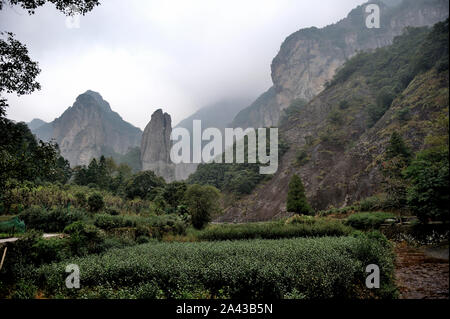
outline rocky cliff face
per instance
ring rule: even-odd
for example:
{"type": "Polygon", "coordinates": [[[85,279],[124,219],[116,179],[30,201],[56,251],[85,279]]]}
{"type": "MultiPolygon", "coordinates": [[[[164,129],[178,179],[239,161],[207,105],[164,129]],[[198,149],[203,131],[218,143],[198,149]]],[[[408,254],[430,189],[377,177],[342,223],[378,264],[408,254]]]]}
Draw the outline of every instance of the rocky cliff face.
{"type": "MultiPolygon", "coordinates": [[[[430,59],[426,62],[437,66],[427,71],[415,73],[408,82],[400,84],[405,79],[400,70],[410,70],[415,68],[414,61],[426,47],[418,31],[409,32],[392,46],[349,62],[327,88],[305,105],[292,112],[279,128],[281,134],[291,147],[281,159],[277,173],[267,182],[258,186],[253,193],[232,204],[217,221],[254,221],[267,220],[286,214],[286,202],[289,182],[294,173],[302,177],[310,204],[318,210],[334,207],[344,207],[372,195],[383,192],[381,167],[388,142],[393,132],[400,134],[414,153],[427,147],[427,138],[439,131],[440,138],[448,139],[448,102],[449,96],[448,45],[445,54],[445,45],[440,46],[440,50],[447,59],[441,61],[430,59]],[[383,106],[379,105],[380,87],[399,87],[394,100],[383,106]],[[379,111],[381,106],[382,110],[374,117],[373,109],[379,111]]],[[[436,37],[447,43],[448,39],[448,21],[443,27],[447,32],[446,38],[436,37]]]]}
{"type": "Polygon", "coordinates": [[[113,111],[108,103],[103,99],[98,92],[88,91],[78,96],[73,106],[68,108],[61,116],[50,123],[43,125],[32,131],[37,137],[43,140],[47,140],[54,139],[58,144],[60,148],[62,156],[68,160],[72,166],[89,164],[92,158],[97,158],[105,154],[124,154],[131,148],[138,146],[140,142],[142,133],[141,130],[124,121],[119,114],[113,111]]]}
{"type": "Polygon", "coordinates": [[[142,170],[152,170],[157,175],[162,177],[168,182],[185,180],[197,169],[197,164],[186,163],[174,164],[170,158],[170,152],[172,145],[170,138],[172,130],[170,114],[163,112],[160,108],[152,114],[150,122],[147,125],[142,136],[141,147],[141,158],[142,170]]]}
{"type": "Polygon", "coordinates": [[[151,170],[157,175],[163,177],[165,180],[170,181],[174,180],[174,166],[170,160],[170,152],[171,144],[170,135],[172,130],[171,123],[171,118],[169,114],[164,112],[160,109],[159,109],[153,113],[151,117],[151,121],[147,124],[142,137],[141,146],[141,161],[143,170],[151,170]]]}
{"type": "Polygon", "coordinates": [[[260,127],[277,126],[282,112],[286,108],[296,99],[310,100],[324,89],[324,84],[333,77],[336,71],[346,60],[355,55],[357,51],[365,51],[385,46],[391,44],[394,37],[400,35],[407,26],[430,26],[447,18],[449,13],[449,4],[447,0],[403,0],[402,4],[395,6],[388,6],[378,1],[381,9],[381,29],[368,29],[365,25],[366,14],[364,13],[365,5],[360,6],[350,12],[348,16],[337,23],[321,29],[314,28],[304,29],[289,36],[282,45],[278,54],[274,59],[271,66],[273,86],[250,106],[239,113],[233,121],[233,127],[260,127]]]}
{"type": "Polygon", "coordinates": [[[195,171],[197,165],[188,163],[174,164],[170,158],[170,152],[172,145],[170,138],[172,130],[170,114],[163,112],[160,108],[152,114],[150,122],[147,125],[142,136],[141,147],[141,161],[143,170],[151,170],[157,175],[163,177],[168,183],[177,180],[183,180],[187,179],[189,175],[195,171]]]}

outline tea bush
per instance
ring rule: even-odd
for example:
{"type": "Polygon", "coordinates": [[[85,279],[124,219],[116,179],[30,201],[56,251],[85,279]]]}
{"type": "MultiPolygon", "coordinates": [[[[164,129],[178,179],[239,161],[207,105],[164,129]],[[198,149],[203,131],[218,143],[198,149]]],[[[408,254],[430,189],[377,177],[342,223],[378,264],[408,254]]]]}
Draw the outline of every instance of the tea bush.
{"type": "Polygon", "coordinates": [[[383,224],[386,219],[395,219],[395,215],[391,213],[381,212],[365,212],[363,213],[359,213],[350,215],[346,221],[346,225],[347,224],[357,229],[367,230],[368,229],[377,229],[383,224]]]}
{"type": "MultiPolygon", "coordinates": [[[[95,255],[42,266],[37,269],[34,283],[49,296],[71,297],[80,298],[86,295],[86,291],[96,291],[107,288],[113,291],[132,291],[136,286],[151,285],[147,297],[154,298],[158,290],[164,298],[182,298],[200,291],[212,297],[219,296],[231,298],[281,298],[288,295],[300,295],[305,298],[346,298],[395,297],[395,290],[393,284],[393,256],[389,242],[380,238],[361,235],[357,237],[328,237],[311,239],[262,240],[227,242],[177,243],[154,243],[141,245],[130,248],[112,250],[102,255],[95,255]],[[65,267],[69,262],[79,265],[82,274],[81,283],[84,291],[68,291],[65,286],[65,267]],[[381,269],[381,289],[370,290],[365,287],[365,267],[369,264],[377,264],[381,269]]],[[[129,298],[140,296],[129,292],[118,297],[129,298]]]]}
{"type": "Polygon", "coordinates": [[[242,224],[234,225],[230,224],[218,225],[212,225],[197,234],[198,239],[210,241],[227,240],[258,239],[276,239],[302,237],[344,236],[350,234],[352,229],[338,221],[331,221],[317,220],[313,222],[305,219],[301,222],[297,219],[291,219],[287,223],[282,221],[276,222],[254,223],[242,224]]]}
{"type": "MultiPolygon", "coordinates": [[[[129,228],[131,227],[139,229],[148,229],[153,235],[153,237],[160,238],[165,233],[184,234],[187,226],[183,219],[179,216],[174,214],[170,215],[153,216],[145,217],[134,215],[124,215],[114,216],[107,214],[96,214],[94,221],[94,225],[100,228],[108,231],[119,228],[129,228]]],[[[141,232],[141,235],[148,235],[141,232]]]]}

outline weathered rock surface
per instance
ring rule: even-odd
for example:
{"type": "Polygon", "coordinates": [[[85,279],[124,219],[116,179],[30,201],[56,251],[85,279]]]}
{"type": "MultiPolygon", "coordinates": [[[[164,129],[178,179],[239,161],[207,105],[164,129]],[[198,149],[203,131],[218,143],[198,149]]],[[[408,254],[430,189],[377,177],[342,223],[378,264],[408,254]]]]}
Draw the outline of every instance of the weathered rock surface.
{"type": "Polygon", "coordinates": [[[78,96],[74,104],[65,111],[61,116],[50,123],[42,125],[31,131],[39,138],[46,141],[53,139],[57,142],[60,148],[62,156],[68,160],[72,166],[89,164],[92,158],[97,158],[105,154],[109,154],[113,153],[124,154],[131,148],[138,146],[141,139],[142,131],[122,119],[119,114],[113,111],[108,102],[105,101],[99,93],[90,90],[78,96]]]}
{"type": "Polygon", "coordinates": [[[355,202],[383,191],[380,165],[390,138],[394,131],[399,133],[414,153],[424,149],[427,135],[436,131],[436,124],[448,115],[448,72],[437,73],[435,69],[423,74],[419,74],[395,100],[386,112],[372,128],[367,126],[368,115],[367,106],[374,103],[377,93],[370,89],[365,78],[360,76],[354,77],[344,83],[323,91],[288,120],[286,124],[280,127],[280,133],[290,145],[290,149],[280,160],[278,171],[269,181],[258,186],[252,194],[244,197],[226,209],[226,213],[215,221],[224,222],[240,222],[270,220],[274,218],[287,215],[286,204],[289,182],[294,173],[302,177],[308,199],[315,209],[320,210],[351,205],[355,202]],[[343,99],[348,100],[351,106],[345,110],[342,124],[334,128],[330,123],[330,114],[338,108],[339,102],[343,99]],[[305,151],[309,158],[303,163],[298,163],[298,153],[305,151]],[[408,115],[402,119],[405,110],[408,115]]]}
{"type": "Polygon", "coordinates": [[[175,177],[175,168],[170,159],[170,154],[171,144],[170,135],[172,130],[171,123],[171,118],[169,114],[164,112],[160,109],[159,109],[153,113],[150,121],[145,128],[142,138],[141,145],[141,154],[142,170],[151,170],[157,175],[162,177],[167,181],[173,181],[175,177]]]}
{"type": "Polygon", "coordinates": [[[170,138],[172,130],[170,114],[163,112],[160,108],[152,114],[150,122],[147,125],[142,136],[141,147],[141,161],[143,170],[151,170],[157,175],[163,177],[168,183],[177,180],[184,180],[188,178],[190,174],[194,172],[197,166],[196,164],[185,163],[175,164],[170,160],[170,152],[172,145],[170,138]]]}
{"type": "Polygon", "coordinates": [[[404,0],[402,4],[392,7],[380,2],[381,14],[381,29],[368,29],[365,25],[366,14],[364,13],[365,5],[360,6],[350,12],[346,18],[334,24],[321,29],[314,28],[302,29],[289,36],[281,46],[279,53],[274,59],[271,66],[273,86],[256,100],[252,105],[238,113],[232,123],[233,127],[262,127],[277,126],[283,110],[288,107],[293,100],[300,99],[310,100],[324,89],[324,84],[333,77],[336,71],[348,59],[355,55],[357,51],[365,51],[385,46],[390,45],[395,37],[403,33],[406,26],[430,26],[447,18],[449,13],[449,4],[447,0],[430,0],[426,1],[404,0]]]}

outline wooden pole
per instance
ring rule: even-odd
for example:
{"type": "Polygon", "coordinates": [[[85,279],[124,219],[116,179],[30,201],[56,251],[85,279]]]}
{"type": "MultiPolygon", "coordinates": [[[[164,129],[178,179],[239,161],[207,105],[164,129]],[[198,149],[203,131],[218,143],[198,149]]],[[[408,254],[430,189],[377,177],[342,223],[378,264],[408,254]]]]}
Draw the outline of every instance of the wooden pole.
{"type": "Polygon", "coordinates": [[[6,255],[7,247],[6,245],[5,247],[2,258],[0,264],[0,271],[1,271],[4,261],[6,255]]]}

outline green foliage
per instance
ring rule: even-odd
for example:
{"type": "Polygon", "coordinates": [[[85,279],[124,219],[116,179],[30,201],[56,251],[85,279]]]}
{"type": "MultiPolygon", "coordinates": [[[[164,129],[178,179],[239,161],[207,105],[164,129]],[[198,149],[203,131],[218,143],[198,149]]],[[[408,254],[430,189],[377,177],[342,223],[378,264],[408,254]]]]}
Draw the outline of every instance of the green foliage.
{"type": "Polygon", "coordinates": [[[69,225],[64,229],[64,233],[69,234],[68,242],[72,255],[82,256],[84,255],[101,252],[103,250],[104,236],[98,228],[93,225],[85,223],[81,221],[77,221],[69,225]]]}
{"type": "Polygon", "coordinates": [[[20,182],[27,181],[44,181],[65,183],[70,178],[71,172],[68,162],[61,157],[58,146],[52,142],[46,143],[41,141],[37,142],[25,123],[15,123],[9,120],[5,119],[0,121],[0,130],[2,133],[0,136],[0,190],[5,191],[8,179],[14,179],[20,182]]]}
{"type": "Polygon", "coordinates": [[[36,9],[42,6],[47,3],[51,3],[54,4],[56,9],[67,15],[72,15],[77,13],[84,14],[91,11],[94,7],[100,4],[98,0],[79,0],[75,1],[67,0],[9,0],[0,2],[0,10],[2,10],[4,5],[18,5],[24,9],[27,10],[30,15],[34,14],[36,9]],[[70,5],[70,4],[74,4],[78,10],[75,13],[70,5]]]}
{"type": "Polygon", "coordinates": [[[343,110],[347,109],[349,106],[349,102],[346,100],[342,100],[341,102],[340,100],[339,107],[342,111],[343,110]]]}
{"type": "MultiPolygon", "coordinates": [[[[230,298],[244,298],[250,296],[257,298],[281,298],[295,290],[309,299],[338,298],[394,297],[394,291],[387,289],[393,285],[393,256],[390,248],[385,242],[375,238],[361,236],[357,238],[346,237],[309,239],[267,240],[203,243],[161,243],[141,245],[125,249],[113,250],[104,254],[69,260],[83,269],[83,288],[89,290],[95,290],[101,287],[111,287],[111,290],[128,289],[145,284],[154,285],[149,296],[154,297],[156,290],[160,290],[163,298],[182,298],[199,290],[203,291],[213,298],[218,295],[230,298]],[[365,286],[365,266],[373,263],[380,265],[382,289],[368,291],[365,286]]],[[[81,297],[82,291],[67,291],[64,282],[64,270],[68,261],[39,267],[35,282],[50,296],[62,296],[81,297]]]]}
{"type": "Polygon", "coordinates": [[[171,207],[174,212],[178,206],[181,205],[184,197],[184,195],[187,189],[187,187],[186,183],[182,182],[174,182],[167,184],[162,193],[163,198],[167,204],[171,207]]]}
{"type": "Polygon", "coordinates": [[[419,152],[411,164],[406,170],[406,176],[411,183],[408,189],[408,205],[423,223],[429,220],[440,220],[449,221],[449,215],[450,200],[449,195],[449,157],[448,146],[443,147],[435,147],[419,152]]]}
{"type": "Polygon", "coordinates": [[[395,215],[391,213],[381,212],[364,212],[350,215],[346,220],[346,224],[354,228],[364,230],[373,229],[377,229],[383,224],[386,219],[395,219],[395,215]]]}
{"type": "Polygon", "coordinates": [[[105,203],[105,207],[109,210],[114,209],[120,213],[147,214],[156,212],[156,208],[150,201],[137,198],[132,200],[128,200],[114,195],[107,191],[94,188],[89,188],[85,186],[52,184],[46,183],[43,185],[37,185],[29,182],[19,183],[13,183],[7,186],[7,190],[3,195],[3,205],[7,207],[6,212],[18,214],[24,209],[36,206],[47,208],[57,207],[67,209],[67,206],[81,210],[87,209],[87,198],[96,193],[100,193],[105,203]]]}
{"type": "Polygon", "coordinates": [[[388,198],[387,199],[391,206],[388,208],[401,209],[406,206],[407,181],[404,179],[403,171],[409,164],[411,156],[411,152],[409,148],[402,139],[401,135],[394,131],[387,146],[382,165],[382,171],[384,178],[383,185],[388,198]]]}
{"type": "Polygon", "coordinates": [[[189,186],[185,194],[184,202],[188,210],[191,217],[192,224],[196,229],[201,229],[210,221],[213,214],[217,214],[220,210],[220,205],[219,201],[220,197],[220,193],[215,187],[211,186],[203,186],[195,184],[189,186]]]}
{"type": "MultiPolygon", "coordinates": [[[[28,49],[22,44],[14,38],[14,34],[9,32],[0,32],[0,79],[3,79],[0,83],[0,118],[5,115],[6,99],[2,98],[2,94],[7,93],[16,93],[19,95],[29,94],[36,90],[40,90],[40,85],[34,80],[40,72],[40,70],[37,63],[31,60],[28,54],[28,49]]],[[[1,9],[3,3],[0,3],[0,11],[1,9]]]]}
{"type": "Polygon", "coordinates": [[[358,204],[360,210],[365,212],[370,211],[370,212],[384,209],[388,208],[387,205],[387,200],[385,196],[384,197],[379,195],[378,196],[374,196],[368,197],[358,202],[359,206],[358,204]]]}
{"type": "Polygon", "coordinates": [[[165,184],[164,179],[156,175],[151,171],[145,171],[135,174],[126,184],[124,190],[127,198],[132,199],[136,197],[140,197],[142,199],[148,199],[152,200],[158,194],[158,189],[163,187],[165,184]]]}
{"type": "Polygon", "coordinates": [[[338,126],[343,124],[344,119],[343,118],[343,114],[340,112],[336,110],[331,112],[330,113],[328,117],[331,123],[338,126]]]}
{"type": "Polygon", "coordinates": [[[19,218],[24,221],[27,228],[32,229],[48,232],[62,232],[66,226],[76,221],[82,220],[86,218],[86,214],[82,211],[71,209],[70,211],[66,208],[53,208],[49,210],[36,206],[32,206],[19,214],[19,218]]]}
{"type": "Polygon", "coordinates": [[[94,193],[88,198],[88,202],[89,210],[92,212],[97,212],[104,208],[105,204],[103,200],[103,197],[98,193],[94,193]]]}
{"type": "MultiPolygon", "coordinates": [[[[188,184],[210,185],[215,187],[221,191],[240,196],[241,195],[250,194],[258,184],[270,177],[259,173],[261,164],[257,161],[257,163],[248,163],[248,140],[245,138],[244,145],[244,163],[225,163],[225,154],[222,154],[222,163],[214,163],[200,164],[195,173],[191,174],[188,180],[188,184]]],[[[280,158],[287,151],[288,147],[282,138],[280,138],[278,148],[278,157],[280,158]]],[[[266,154],[269,154],[269,149],[270,145],[267,139],[266,150],[266,154]]],[[[236,148],[236,142],[233,146],[234,152],[236,148]]],[[[267,132],[267,137],[270,135],[267,132]]],[[[257,150],[258,145],[256,145],[257,150]]]]}
{"type": "Polygon", "coordinates": [[[449,52],[449,18],[447,20],[436,24],[423,43],[414,61],[414,72],[417,73],[424,72],[436,66],[439,72],[443,71],[448,70],[449,52]]]}
{"type": "Polygon", "coordinates": [[[287,123],[288,120],[292,117],[296,115],[301,109],[307,105],[307,101],[303,99],[299,98],[301,99],[296,99],[293,101],[291,103],[283,112],[280,117],[279,125],[282,126],[287,123]]]}
{"type": "Polygon", "coordinates": [[[297,214],[301,214],[308,215],[313,213],[312,209],[308,203],[307,200],[304,187],[300,177],[298,175],[294,174],[290,181],[287,199],[287,204],[286,208],[288,212],[293,212],[297,214]]]}
{"type": "Polygon", "coordinates": [[[276,222],[250,223],[239,225],[226,224],[224,225],[212,225],[201,231],[195,236],[200,240],[212,241],[233,240],[268,239],[277,239],[301,237],[343,236],[351,234],[352,228],[343,225],[340,221],[313,220],[315,221],[296,220],[295,222],[286,223],[283,221],[276,222]]]}
{"type": "Polygon", "coordinates": [[[368,120],[368,126],[372,127],[385,113],[395,98],[408,86],[415,76],[434,68],[440,72],[448,70],[448,20],[435,25],[432,30],[425,28],[407,28],[404,34],[395,38],[391,46],[377,49],[374,53],[361,52],[345,63],[328,85],[330,87],[346,81],[351,77],[363,76],[376,98],[376,103],[367,106],[368,120]]]}
{"type": "Polygon", "coordinates": [[[309,162],[310,160],[310,158],[306,150],[302,149],[302,150],[297,151],[296,156],[296,161],[298,165],[302,166],[309,162]]]}
{"type": "Polygon", "coordinates": [[[25,232],[26,228],[24,222],[20,220],[16,217],[13,217],[12,219],[4,221],[0,221],[0,233],[8,233],[12,235],[14,235],[17,233],[21,233],[25,232]]]}
{"type": "Polygon", "coordinates": [[[137,237],[140,235],[150,236],[156,238],[161,238],[163,234],[169,233],[181,235],[184,234],[187,226],[183,218],[177,215],[167,215],[144,217],[140,216],[126,215],[113,216],[106,214],[96,214],[94,220],[94,225],[102,229],[109,231],[120,228],[135,228],[137,237]]]}
{"type": "Polygon", "coordinates": [[[411,152],[410,148],[406,145],[403,139],[400,134],[397,133],[399,132],[393,132],[387,147],[385,156],[386,160],[389,160],[399,156],[405,159],[405,160],[409,160],[411,156],[411,152]]]}

